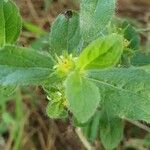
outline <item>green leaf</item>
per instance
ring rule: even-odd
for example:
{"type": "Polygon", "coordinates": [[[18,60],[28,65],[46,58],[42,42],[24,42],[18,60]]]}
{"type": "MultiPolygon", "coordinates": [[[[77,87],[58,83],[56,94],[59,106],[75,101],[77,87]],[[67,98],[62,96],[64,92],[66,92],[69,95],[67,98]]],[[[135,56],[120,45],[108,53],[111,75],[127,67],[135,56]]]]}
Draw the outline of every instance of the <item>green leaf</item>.
{"type": "Polygon", "coordinates": [[[135,66],[141,66],[150,65],[150,52],[149,54],[143,53],[139,51],[135,54],[135,55],[131,60],[131,64],[135,66]]]}
{"type": "Polygon", "coordinates": [[[123,137],[123,133],[124,125],[122,120],[118,118],[110,117],[112,116],[107,115],[107,113],[102,113],[100,117],[100,138],[103,145],[106,150],[112,150],[117,147],[120,142],[121,141],[123,137]]]}
{"type": "Polygon", "coordinates": [[[14,94],[16,87],[17,86],[1,86],[0,84],[0,106],[2,106],[10,99],[12,99],[12,95],[14,94]]]}
{"type": "Polygon", "coordinates": [[[126,22],[125,20],[122,24],[122,28],[124,29],[124,36],[130,43],[128,47],[132,49],[137,50],[140,48],[140,41],[141,43],[140,35],[132,25],[126,20],[126,22]]]}
{"type": "Polygon", "coordinates": [[[81,126],[84,135],[90,142],[94,142],[99,136],[99,132],[100,120],[100,116],[101,112],[99,111],[97,111],[93,117],[90,121],[91,122],[89,122],[85,125],[82,127],[81,126]]]}
{"type": "Polygon", "coordinates": [[[53,65],[53,64],[50,57],[46,56],[43,54],[31,49],[24,48],[12,46],[6,46],[0,49],[0,84],[3,85],[19,85],[38,84],[47,79],[50,75],[52,71],[51,69],[53,65]]]}
{"type": "Polygon", "coordinates": [[[80,17],[80,23],[81,33],[83,37],[84,40],[89,43],[90,42],[98,38],[98,36],[102,33],[105,28],[109,23],[114,14],[115,10],[115,0],[82,0],[81,4],[80,17]]]}
{"type": "Polygon", "coordinates": [[[14,86],[6,86],[8,87],[4,86],[0,86],[0,95],[4,97],[8,97],[9,96],[15,91],[16,87],[14,86]]]}
{"type": "Polygon", "coordinates": [[[60,55],[64,52],[62,51],[68,51],[70,53],[76,51],[78,51],[80,43],[81,37],[80,38],[79,23],[79,16],[76,12],[68,11],[63,14],[60,14],[56,19],[52,26],[51,32],[50,35],[50,47],[51,51],[52,51],[60,55]]]}
{"type": "Polygon", "coordinates": [[[76,72],[72,72],[67,78],[65,83],[66,91],[66,96],[69,104],[69,108],[72,112],[75,117],[76,117],[79,122],[84,123],[88,121],[94,114],[98,106],[100,101],[100,97],[99,90],[92,82],[87,79],[83,78],[82,75],[76,72]]]}
{"type": "Polygon", "coordinates": [[[0,21],[1,19],[0,24],[0,47],[4,46],[6,44],[11,44],[15,42],[17,41],[15,40],[17,40],[21,30],[21,17],[18,10],[17,6],[11,1],[5,2],[4,0],[0,0],[0,17],[1,15],[0,21]]]}
{"type": "Polygon", "coordinates": [[[113,35],[106,36],[106,37],[101,39],[101,38],[98,39],[93,42],[88,46],[84,49],[79,58],[77,63],[77,67],[83,69],[99,68],[103,68],[115,66],[118,62],[121,57],[121,55],[123,52],[123,40],[122,36],[115,34],[111,34],[113,35]]]}
{"type": "Polygon", "coordinates": [[[150,73],[147,72],[142,69],[134,68],[114,68],[116,69],[98,70],[92,70],[88,72],[87,73],[88,78],[91,78],[91,82],[92,80],[99,88],[100,92],[102,96],[102,102],[101,104],[103,108],[105,108],[108,113],[111,114],[115,115],[121,118],[128,118],[136,120],[142,120],[148,122],[150,122],[150,91],[150,73]]]}
{"type": "Polygon", "coordinates": [[[47,106],[47,107],[46,111],[48,116],[51,118],[55,119],[62,118],[66,118],[67,116],[67,111],[65,110],[63,105],[61,104],[63,103],[57,102],[52,102],[54,103],[50,102],[49,102],[47,106]]]}

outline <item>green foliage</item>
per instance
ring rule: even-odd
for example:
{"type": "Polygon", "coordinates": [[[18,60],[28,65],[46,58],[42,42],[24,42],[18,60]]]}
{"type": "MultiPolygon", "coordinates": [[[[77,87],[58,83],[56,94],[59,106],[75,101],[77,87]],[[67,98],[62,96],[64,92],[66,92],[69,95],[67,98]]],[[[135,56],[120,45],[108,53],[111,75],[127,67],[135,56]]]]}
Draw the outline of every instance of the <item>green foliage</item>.
{"type": "Polygon", "coordinates": [[[79,28],[79,17],[78,13],[71,11],[67,11],[64,13],[59,15],[56,19],[52,26],[50,36],[50,49],[53,53],[57,53],[59,55],[63,54],[63,52],[67,50],[70,53],[72,53],[78,49],[79,49],[80,41],[81,40],[79,28]]]}
{"type": "Polygon", "coordinates": [[[107,36],[104,38],[100,38],[91,43],[91,44],[84,49],[79,58],[77,63],[77,67],[78,67],[82,69],[88,69],[97,68],[97,69],[109,67],[114,66],[118,63],[123,52],[123,39],[120,35],[114,34],[107,36]]]}
{"type": "Polygon", "coordinates": [[[58,100],[58,102],[52,102],[54,103],[49,102],[48,106],[47,104],[47,110],[46,108],[47,115],[51,118],[57,119],[58,118],[63,118],[67,117],[67,112],[64,108],[62,104],[62,102],[61,104],[58,100]]]}
{"type": "Polygon", "coordinates": [[[93,117],[87,124],[83,125],[83,127],[81,127],[84,135],[90,142],[94,142],[100,135],[99,132],[100,134],[99,128],[100,130],[100,119],[101,111],[97,111],[93,117]]]}
{"type": "MultiPolygon", "coordinates": [[[[0,98],[9,97],[14,91],[15,90],[15,86],[10,86],[12,87],[8,86],[0,86],[0,98]]],[[[0,103],[1,105],[1,100],[0,103]]]]}
{"type": "MultiPolygon", "coordinates": [[[[1,0],[0,3],[0,19],[1,17],[0,26],[0,47],[6,46],[4,45],[8,44],[12,44],[15,43],[19,36],[21,29],[21,17],[19,11],[17,7],[12,1],[7,0],[1,0]]],[[[1,105],[4,105],[5,102],[8,97],[14,92],[15,88],[15,86],[3,86],[2,83],[0,83],[0,91],[1,105]]],[[[3,69],[1,68],[0,71],[0,82],[1,82],[1,78],[5,73],[3,69]]],[[[6,54],[5,58],[2,59],[5,60],[9,61],[6,54]]],[[[0,67],[3,67],[1,65],[1,59],[0,61],[0,67]]],[[[0,57],[2,58],[3,57],[0,53],[0,57]]],[[[1,49],[3,48],[0,48],[1,49]]]]}
{"type": "Polygon", "coordinates": [[[147,65],[140,67],[146,71],[146,72],[150,73],[150,65],[147,65]]]}
{"type": "Polygon", "coordinates": [[[123,28],[124,32],[124,36],[129,42],[129,46],[128,47],[134,50],[138,50],[140,46],[140,42],[141,42],[140,36],[133,26],[127,21],[124,21],[121,26],[123,28]]]}
{"type": "Polygon", "coordinates": [[[80,19],[80,27],[81,33],[85,42],[89,42],[88,43],[98,38],[106,27],[110,22],[114,14],[115,10],[115,0],[82,0],[81,2],[80,19]]]}
{"type": "Polygon", "coordinates": [[[102,143],[106,150],[111,150],[117,147],[118,143],[119,144],[123,137],[123,133],[124,125],[123,120],[114,116],[110,115],[107,114],[107,112],[102,110],[103,111],[97,111],[90,121],[86,124],[81,127],[84,135],[90,142],[94,142],[95,140],[100,138],[102,143]]]}
{"type": "Polygon", "coordinates": [[[69,109],[73,112],[74,116],[76,117],[79,122],[84,123],[88,121],[94,114],[99,104],[100,100],[100,96],[98,88],[91,82],[87,79],[83,78],[78,72],[73,72],[67,77],[65,85],[66,89],[66,96],[68,100],[69,105],[69,109]]]}
{"type": "Polygon", "coordinates": [[[143,52],[138,52],[140,51],[136,52],[135,56],[131,59],[131,61],[132,65],[137,66],[142,66],[149,65],[150,63],[150,54],[147,54],[143,52]]]}
{"type": "Polygon", "coordinates": [[[11,1],[7,1],[1,0],[0,3],[0,20],[1,18],[0,25],[0,47],[4,46],[6,44],[13,44],[17,40],[21,30],[21,19],[18,9],[15,4],[11,1]]]}
{"type": "MultiPolygon", "coordinates": [[[[142,56],[136,56],[131,60],[130,52],[132,55],[135,49],[139,49],[139,36],[132,27],[123,23],[121,33],[118,25],[111,29],[111,20],[115,11],[115,0],[82,0],[80,13],[72,11],[68,11],[58,16],[52,26],[50,34],[43,37],[38,41],[32,45],[35,50],[28,48],[18,47],[14,45],[20,32],[21,24],[21,19],[18,10],[12,1],[0,0],[0,18],[1,16],[0,28],[0,96],[5,98],[12,93],[16,86],[21,85],[42,85],[48,96],[49,102],[46,111],[48,116],[54,119],[71,117],[76,119],[84,134],[90,142],[100,138],[104,148],[110,150],[116,148],[123,136],[123,119],[142,120],[150,124],[150,70],[149,57],[142,56]],[[129,61],[127,66],[122,59],[124,58],[129,61]],[[103,30],[107,31],[104,35],[103,30]],[[137,67],[130,66],[135,64],[137,67]]],[[[20,95],[16,97],[16,106],[20,106],[15,109],[17,116],[17,127],[21,127],[19,124],[22,117],[21,109],[20,95]]],[[[38,29],[26,24],[27,28],[37,33],[42,33],[38,29]]],[[[18,132],[16,127],[14,136],[18,137],[18,141],[20,141],[18,132]]],[[[5,115],[7,120],[11,118],[7,115],[5,115]]],[[[6,107],[3,104],[3,109],[6,107]]]]}
{"type": "Polygon", "coordinates": [[[61,118],[66,118],[68,114],[67,113],[66,107],[67,103],[63,93],[60,92],[61,86],[60,89],[58,89],[54,87],[51,84],[50,88],[49,88],[45,86],[45,91],[47,91],[49,103],[48,104],[46,110],[47,115],[51,118],[57,119],[59,118],[63,119],[61,118]]]}
{"type": "Polygon", "coordinates": [[[136,120],[143,120],[149,122],[150,122],[150,97],[149,93],[150,89],[150,74],[145,71],[141,69],[133,68],[114,68],[116,69],[98,70],[92,70],[87,73],[89,78],[95,83],[96,83],[100,90],[100,92],[103,98],[102,104],[103,106],[109,114],[112,114],[117,116],[121,118],[130,118],[136,120]]]}
{"type": "Polygon", "coordinates": [[[36,40],[31,43],[31,47],[36,50],[43,51],[47,51],[48,53],[49,49],[49,34],[44,34],[46,35],[43,35],[40,37],[36,39],[36,40]]]}
{"type": "Polygon", "coordinates": [[[38,83],[39,85],[44,80],[50,75],[52,66],[53,64],[50,57],[47,56],[36,51],[31,49],[23,48],[12,46],[6,46],[0,49],[0,84],[3,85],[25,85],[38,83]]]}
{"type": "Polygon", "coordinates": [[[100,119],[99,123],[100,121],[100,135],[101,141],[106,150],[112,150],[117,147],[118,143],[119,144],[123,137],[123,131],[124,127],[123,122],[121,119],[117,118],[107,115],[106,111],[105,113],[101,113],[100,119]]]}

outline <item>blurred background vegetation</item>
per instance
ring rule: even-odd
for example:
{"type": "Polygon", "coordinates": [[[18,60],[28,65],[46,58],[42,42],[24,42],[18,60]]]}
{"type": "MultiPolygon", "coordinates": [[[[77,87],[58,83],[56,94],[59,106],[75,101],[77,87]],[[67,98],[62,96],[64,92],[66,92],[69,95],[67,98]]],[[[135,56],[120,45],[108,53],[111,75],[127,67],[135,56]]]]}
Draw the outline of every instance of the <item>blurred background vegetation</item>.
{"type": "MultiPolygon", "coordinates": [[[[1,94],[0,97],[0,150],[83,150],[85,149],[80,140],[76,134],[73,127],[68,120],[52,120],[46,116],[45,108],[48,102],[47,98],[44,92],[41,87],[31,87],[29,88],[25,87],[17,88],[15,94],[11,87],[5,95],[1,94]]],[[[53,21],[58,14],[63,12],[69,9],[79,10],[79,0],[14,0],[20,9],[23,20],[23,30],[19,39],[18,44],[27,47],[32,47],[38,50],[48,50],[48,38],[47,31],[49,31],[53,21]]],[[[127,19],[134,27],[139,34],[141,38],[142,47],[140,47],[141,53],[135,61],[139,63],[142,61],[150,61],[148,56],[143,59],[143,55],[149,55],[150,51],[150,0],[119,0],[118,3],[116,13],[119,18],[123,19],[127,19]]],[[[130,150],[150,150],[150,135],[143,130],[127,122],[124,133],[124,138],[118,149],[123,150],[125,149],[130,150]]],[[[100,142],[96,141],[93,144],[96,150],[103,149],[100,142]]]]}

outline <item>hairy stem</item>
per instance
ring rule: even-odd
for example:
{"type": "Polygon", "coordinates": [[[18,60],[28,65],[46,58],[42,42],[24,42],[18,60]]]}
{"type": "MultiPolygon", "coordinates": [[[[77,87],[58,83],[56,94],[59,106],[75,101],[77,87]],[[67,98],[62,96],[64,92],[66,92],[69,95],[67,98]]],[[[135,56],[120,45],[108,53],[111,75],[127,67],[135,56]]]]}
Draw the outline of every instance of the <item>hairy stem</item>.
{"type": "Polygon", "coordinates": [[[76,128],[75,130],[78,136],[83,144],[87,150],[95,150],[95,149],[87,140],[84,136],[81,130],[81,128],[76,128]]]}
{"type": "Polygon", "coordinates": [[[133,124],[146,131],[150,133],[150,128],[147,126],[143,124],[138,121],[134,121],[126,118],[125,120],[131,123],[132,124],[133,124]]]}

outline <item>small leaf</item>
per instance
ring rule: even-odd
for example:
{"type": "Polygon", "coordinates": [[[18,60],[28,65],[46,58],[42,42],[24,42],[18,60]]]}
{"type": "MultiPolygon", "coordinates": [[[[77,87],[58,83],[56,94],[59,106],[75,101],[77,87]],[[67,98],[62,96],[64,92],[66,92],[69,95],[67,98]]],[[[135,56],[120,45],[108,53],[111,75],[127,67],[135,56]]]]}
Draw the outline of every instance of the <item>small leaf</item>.
{"type": "Polygon", "coordinates": [[[69,53],[73,53],[75,49],[77,51],[78,51],[81,38],[80,36],[79,25],[79,16],[76,12],[68,11],[63,14],[60,14],[56,19],[52,26],[51,32],[50,35],[50,50],[56,53],[58,54],[56,55],[62,55],[63,51],[68,51],[69,53]]]}
{"type": "Polygon", "coordinates": [[[50,102],[49,102],[47,106],[47,107],[46,111],[48,116],[51,118],[55,119],[62,118],[66,118],[67,116],[67,111],[65,110],[63,105],[59,102],[52,102],[54,103],[50,102]]]}
{"type": "Polygon", "coordinates": [[[137,50],[140,48],[140,44],[141,40],[140,38],[140,34],[138,34],[138,33],[135,29],[128,21],[124,21],[122,24],[122,28],[124,29],[124,36],[130,43],[128,47],[132,49],[137,50]]]}
{"type": "Polygon", "coordinates": [[[115,0],[82,0],[81,2],[80,19],[80,23],[81,33],[83,37],[84,40],[89,43],[90,42],[98,38],[101,33],[109,23],[115,12],[115,0]]]}
{"type": "Polygon", "coordinates": [[[4,95],[2,96],[7,97],[9,96],[15,91],[16,87],[14,86],[10,86],[12,87],[8,86],[7,87],[5,86],[0,86],[0,95],[4,95]]]}
{"type": "Polygon", "coordinates": [[[30,49],[12,46],[6,46],[0,49],[0,84],[3,85],[24,85],[42,83],[42,81],[47,79],[50,75],[52,71],[51,69],[52,69],[53,64],[51,60],[51,57],[46,56],[34,50],[30,49]]]}
{"type": "Polygon", "coordinates": [[[0,21],[1,19],[0,24],[0,47],[4,46],[6,44],[13,44],[17,40],[21,30],[21,17],[18,10],[17,6],[11,1],[5,2],[7,1],[1,0],[0,1],[0,17],[1,15],[0,21]]]}
{"type": "Polygon", "coordinates": [[[10,97],[11,99],[11,97],[15,91],[16,87],[17,86],[1,86],[0,84],[0,103],[1,107],[3,105],[5,105],[3,104],[7,102],[10,97]]]}
{"type": "Polygon", "coordinates": [[[100,97],[99,90],[92,82],[88,80],[83,78],[80,74],[76,72],[72,72],[67,78],[66,83],[65,81],[66,91],[66,96],[69,104],[69,108],[72,112],[75,117],[76,117],[79,122],[84,123],[88,121],[94,114],[98,106],[100,101],[100,97]]]}
{"type": "Polygon", "coordinates": [[[77,63],[77,67],[83,69],[99,68],[103,68],[115,66],[118,62],[121,57],[121,55],[123,51],[123,40],[122,36],[115,34],[111,34],[113,35],[106,36],[106,37],[101,39],[101,38],[98,39],[93,42],[88,46],[84,49],[79,58],[77,63]]]}
{"type": "Polygon", "coordinates": [[[107,113],[102,113],[100,117],[100,138],[102,143],[106,150],[112,150],[117,147],[120,142],[121,141],[123,137],[123,133],[124,125],[122,120],[121,119],[112,117],[107,115],[107,113]]]}
{"type": "Polygon", "coordinates": [[[94,142],[99,136],[99,132],[100,120],[100,116],[101,112],[99,111],[97,111],[93,117],[87,124],[82,127],[82,130],[84,135],[90,142],[94,142]]]}
{"type": "Polygon", "coordinates": [[[150,92],[149,94],[150,88],[150,73],[147,72],[140,68],[114,68],[116,69],[96,70],[92,70],[88,72],[87,73],[89,78],[98,86],[102,97],[102,101],[101,106],[102,107],[110,114],[116,115],[117,116],[121,118],[126,118],[138,120],[142,120],[148,122],[150,122],[150,92]]]}

